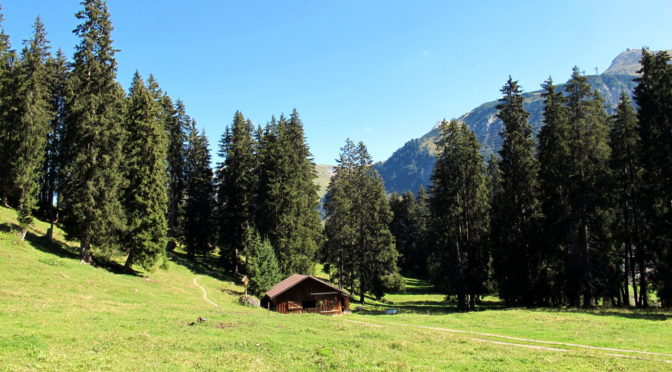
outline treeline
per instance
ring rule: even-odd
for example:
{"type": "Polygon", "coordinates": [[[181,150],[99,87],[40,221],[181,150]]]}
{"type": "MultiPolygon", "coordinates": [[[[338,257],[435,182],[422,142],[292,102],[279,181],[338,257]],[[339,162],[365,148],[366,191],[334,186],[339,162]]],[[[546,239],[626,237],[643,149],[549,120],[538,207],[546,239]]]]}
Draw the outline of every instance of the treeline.
{"type": "Polygon", "coordinates": [[[655,292],[663,306],[672,306],[672,66],[667,53],[644,50],[641,59],[641,75],[634,93],[634,106],[627,92],[622,92],[619,105],[612,115],[608,115],[602,96],[590,87],[585,76],[575,68],[563,91],[559,90],[550,79],[543,84],[544,125],[535,140],[523,103],[520,85],[510,78],[503,87],[497,115],[503,123],[503,147],[485,163],[479,152],[480,145],[472,131],[459,121],[441,122],[438,155],[429,195],[421,190],[417,199],[411,194],[393,195],[390,202],[395,215],[391,225],[401,256],[400,265],[403,271],[430,277],[436,286],[456,298],[459,309],[472,309],[481,296],[497,293],[508,306],[593,306],[599,304],[645,307],[652,305],[648,294],[655,292]]]}
{"type": "Polygon", "coordinates": [[[38,17],[34,25],[34,34],[18,55],[11,48],[7,34],[0,32],[0,198],[3,204],[18,210],[20,235],[23,240],[35,216],[50,221],[49,239],[56,224],[63,228],[69,240],[80,242],[80,261],[91,264],[97,256],[125,256],[125,268],[130,272],[135,264],[148,270],[165,259],[167,252],[181,247],[190,259],[215,258],[218,269],[231,276],[249,275],[251,292],[261,294],[288,274],[313,272],[320,257],[342,286],[381,297],[384,290],[400,286],[393,240],[387,225],[391,216],[380,177],[371,172],[371,160],[363,144],[348,143],[330,189],[328,231],[331,242],[327,245],[318,208],[318,188],[314,182],[316,172],[297,110],[288,117],[273,118],[264,126],[255,126],[238,111],[220,139],[219,154],[224,161],[212,169],[208,141],[180,100],[174,101],[151,75],[146,81],[137,71],[126,94],[116,81],[115,52],[111,38],[112,26],[105,0],[85,0],[76,16],[81,22],[73,32],[81,39],[70,62],[60,50],[52,57],[44,26],[38,17]],[[349,229],[347,233],[330,228],[340,219],[349,229]]]}

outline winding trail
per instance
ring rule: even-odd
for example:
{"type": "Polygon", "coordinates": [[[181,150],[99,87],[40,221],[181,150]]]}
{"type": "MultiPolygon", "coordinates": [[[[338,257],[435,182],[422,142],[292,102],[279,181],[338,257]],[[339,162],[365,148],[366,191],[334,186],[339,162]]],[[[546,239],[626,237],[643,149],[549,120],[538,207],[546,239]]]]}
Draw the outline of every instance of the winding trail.
{"type": "Polygon", "coordinates": [[[203,299],[207,302],[216,307],[221,307],[220,305],[212,301],[208,298],[206,289],[198,283],[197,279],[203,276],[196,276],[198,277],[194,277],[193,282],[198,288],[200,288],[203,294],[203,299]]]}

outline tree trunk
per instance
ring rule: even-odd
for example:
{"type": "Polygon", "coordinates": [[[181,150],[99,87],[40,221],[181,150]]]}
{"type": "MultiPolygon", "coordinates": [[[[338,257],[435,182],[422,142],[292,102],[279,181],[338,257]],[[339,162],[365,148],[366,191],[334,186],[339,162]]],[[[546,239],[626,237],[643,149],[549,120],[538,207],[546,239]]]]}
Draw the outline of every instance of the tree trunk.
{"type": "Polygon", "coordinates": [[[134,259],[134,252],[135,251],[131,250],[124,265],[124,269],[128,272],[132,272],[132,267],[134,259]]]}
{"type": "Polygon", "coordinates": [[[81,242],[80,247],[80,263],[89,265],[93,264],[93,259],[91,253],[90,246],[90,242],[89,238],[86,238],[81,242]]]}
{"type": "MultiPolygon", "coordinates": [[[[629,266],[630,271],[629,274],[631,275],[631,280],[633,289],[634,305],[638,306],[639,302],[638,291],[638,286],[636,281],[635,266],[635,261],[633,252],[632,250],[629,252],[630,256],[630,268],[629,266]]],[[[628,273],[626,273],[626,278],[628,274],[628,273]]]]}
{"type": "Polygon", "coordinates": [[[639,308],[644,308],[648,307],[648,300],[647,289],[648,285],[647,282],[646,273],[645,256],[643,250],[643,246],[640,246],[637,253],[637,257],[639,272],[639,300],[637,304],[639,308]]]}
{"type": "Polygon", "coordinates": [[[625,271],[623,287],[623,305],[627,307],[631,306],[630,300],[629,283],[628,277],[630,270],[631,261],[630,260],[630,256],[631,248],[630,239],[628,236],[628,240],[625,245],[624,264],[624,271],[625,271]]]}
{"type": "Polygon", "coordinates": [[[584,287],[583,307],[593,307],[593,293],[592,264],[590,254],[590,250],[589,239],[590,235],[589,230],[589,226],[586,224],[584,224],[583,229],[583,241],[585,258],[585,274],[584,272],[585,280],[584,287]]]}
{"type": "Polygon", "coordinates": [[[361,304],[364,304],[365,302],[365,282],[363,278],[360,278],[360,300],[361,304]]]}
{"type": "Polygon", "coordinates": [[[20,237],[21,241],[24,241],[27,234],[27,229],[25,228],[21,228],[20,233],[20,237]]]}
{"type": "Polygon", "coordinates": [[[648,291],[647,286],[648,288],[646,277],[646,268],[643,262],[645,260],[641,259],[639,267],[640,271],[640,294],[639,292],[640,298],[640,307],[644,308],[648,308],[648,297],[647,293],[648,291]]]}

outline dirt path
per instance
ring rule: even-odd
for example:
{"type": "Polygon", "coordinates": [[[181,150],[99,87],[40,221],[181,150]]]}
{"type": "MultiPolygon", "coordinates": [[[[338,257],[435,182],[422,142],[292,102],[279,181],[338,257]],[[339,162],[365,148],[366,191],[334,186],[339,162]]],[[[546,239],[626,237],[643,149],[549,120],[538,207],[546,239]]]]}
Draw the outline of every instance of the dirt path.
{"type": "MultiPolygon", "coordinates": [[[[613,352],[604,354],[606,356],[622,358],[632,358],[646,360],[657,361],[672,364],[672,360],[664,359],[660,357],[672,357],[672,354],[668,354],[648,351],[623,349],[579,344],[549,341],[501,335],[489,333],[460,330],[446,328],[425,326],[407,324],[392,322],[385,322],[381,321],[380,323],[391,325],[434,330],[446,332],[498,338],[515,341],[519,341],[539,344],[563,346],[571,348],[579,348],[613,352]],[[629,354],[639,354],[637,355],[627,355],[629,354]],[[653,357],[644,357],[644,355],[653,357]]],[[[548,351],[563,352],[571,351],[571,349],[522,344],[469,337],[470,339],[481,342],[485,342],[502,345],[528,348],[548,351]]],[[[381,326],[381,324],[368,322],[363,320],[352,320],[346,319],[346,321],[375,326],[381,326]]]]}
{"type": "Polygon", "coordinates": [[[202,276],[196,276],[198,277],[194,277],[193,282],[198,288],[200,288],[203,294],[203,299],[207,302],[216,307],[220,307],[220,305],[212,301],[208,298],[206,289],[198,283],[197,279],[202,276]]]}

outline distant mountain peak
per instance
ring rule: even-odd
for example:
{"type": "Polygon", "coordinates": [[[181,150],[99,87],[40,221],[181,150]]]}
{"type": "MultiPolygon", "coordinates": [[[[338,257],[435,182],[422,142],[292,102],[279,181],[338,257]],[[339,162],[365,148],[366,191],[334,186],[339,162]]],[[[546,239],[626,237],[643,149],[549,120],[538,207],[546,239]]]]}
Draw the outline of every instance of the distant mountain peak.
{"type": "MultiPolygon", "coordinates": [[[[638,71],[641,67],[639,62],[641,58],[642,49],[628,49],[616,56],[608,69],[602,73],[606,75],[631,75],[636,76],[638,71]]],[[[668,54],[672,52],[671,50],[667,50],[668,54]]]]}

